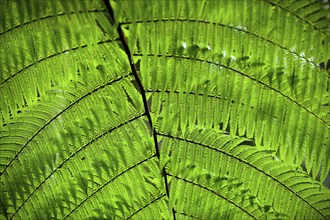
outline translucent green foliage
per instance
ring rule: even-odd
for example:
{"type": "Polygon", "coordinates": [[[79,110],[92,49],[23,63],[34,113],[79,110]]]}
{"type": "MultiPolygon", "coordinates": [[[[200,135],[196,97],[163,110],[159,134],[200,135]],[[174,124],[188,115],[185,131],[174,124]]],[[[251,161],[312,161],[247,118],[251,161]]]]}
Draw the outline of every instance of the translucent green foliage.
{"type": "Polygon", "coordinates": [[[0,0],[0,219],[330,219],[330,193],[328,180],[330,167],[329,61],[330,57],[329,38],[329,7],[324,1],[310,0],[253,0],[245,1],[223,0],[171,0],[167,1],[147,0],[58,0],[54,1],[36,0],[12,1],[0,0]]]}

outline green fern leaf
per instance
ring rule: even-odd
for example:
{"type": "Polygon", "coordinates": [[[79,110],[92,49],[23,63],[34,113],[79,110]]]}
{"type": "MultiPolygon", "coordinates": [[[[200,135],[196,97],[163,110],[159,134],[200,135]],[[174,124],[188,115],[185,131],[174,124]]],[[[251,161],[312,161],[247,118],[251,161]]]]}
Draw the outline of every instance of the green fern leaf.
{"type": "Polygon", "coordinates": [[[0,0],[0,156],[0,219],[330,219],[329,173],[330,169],[329,48],[329,8],[326,2],[315,0],[262,0],[240,1],[226,0],[216,1],[96,0],[92,1],[70,0],[47,1],[41,0],[17,1],[0,0]]]}

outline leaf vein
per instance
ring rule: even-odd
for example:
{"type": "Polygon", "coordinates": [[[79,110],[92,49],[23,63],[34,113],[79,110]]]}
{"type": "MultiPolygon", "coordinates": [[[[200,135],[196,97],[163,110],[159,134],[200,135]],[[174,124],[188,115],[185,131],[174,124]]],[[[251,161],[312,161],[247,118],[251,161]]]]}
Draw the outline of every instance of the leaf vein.
{"type": "Polygon", "coordinates": [[[137,163],[120,173],[108,181],[96,190],[90,195],[87,197],[82,201],[68,214],[63,218],[66,219],[76,210],[84,203],[89,199],[91,198],[102,189],[110,183],[125,173],[126,173],[137,166],[145,162],[146,162],[152,158],[156,156],[156,154],[153,155],[137,163]]]}
{"type": "Polygon", "coordinates": [[[41,18],[31,20],[17,25],[9,28],[4,31],[0,33],[0,37],[8,32],[13,31],[13,30],[24,26],[35,22],[44,20],[52,18],[59,16],[72,15],[72,14],[89,13],[95,13],[106,12],[106,10],[105,9],[99,10],[101,9],[97,9],[93,10],[88,10],[87,12],[81,11],[76,12],[72,11],[68,13],[64,12],[56,14],[44,16],[45,17],[39,17],[41,18]]]}
{"type": "Polygon", "coordinates": [[[99,90],[105,87],[121,80],[127,77],[132,74],[128,74],[124,76],[122,76],[120,77],[95,88],[91,91],[82,96],[78,99],[73,102],[53,117],[36,132],[21,148],[11,160],[9,163],[5,168],[1,174],[2,176],[6,171],[7,169],[18,156],[33,139],[46,127],[50,124],[57,118],[62,114],[68,110],[73,106],[78,103],[83,99],[93,94],[99,90]]]}
{"type": "MultiPolygon", "coordinates": [[[[24,71],[37,64],[49,59],[60,55],[70,51],[74,51],[75,50],[84,48],[88,46],[87,44],[83,44],[85,45],[78,46],[68,49],[62,51],[57,53],[52,54],[48,56],[34,62],[26,66],[15,73],[2,81],[0,84],[0,86],[1,86],[19,74],[24,71]]],[[[110,40],[110,39],[102,41],[97,42],[98,45],[106,43],[109,43],[114,42],[119,40],[116,38],[112,40],[110,40]]]]}
{"type": "Polygon", "coordinates": [[[15,212],[12,216],[11,218],[15,216],[18,212],[27,202],[36,191],[55,173],[60,169],[70,160],[74,157],[80,152],[103,136],[114,131],[114,130],[118,129],[123,126],[145,115],[143,114],[138,116],[137,116],[119,125],[104,132],[93,139],[87,143],[79,149],[69,157],[60,164],[58,165],[56,169],[51,172],[32,192],[24,201],[15,212]]]}
{"type": "Polygon", "coordinates": [[[173,135],[165,134],[158,132],[157,132],[159,135],[170,138],[176,139],[181,141],[185,141],[194,144],[199,145],[206,148],[216,151],[229,157],[233,158],[241,163],[243,163],[251,167],[257,171],[268,177],[276,182],[283,187],[289,191],[294,195],[300,199],[307,204],[318,213],[325,219],[327,219],[326,216],[325,216],[304,198],[302,197],[286,185],[277,179],[273,176],[267,173],[261,169],[254,165],[236,156],[229,153],[204,144],[197,142],[196,141],[183,138],[174,136],[173,135]]]}
{"type": "MultiPolygon", "coordinates": [[[[330,126],[330,124],[328,123],[322,118],[317,115],[313,112],[308,109],[297,101],[286,95],[280,91],[273,87],[272,87],[265,83],[243,72],[233,68],[218,63],[212,62],[214,61],[205,60],[197,58],[193,58],[186,56],[170,55],[165,55],[166,58],[173,58],[199,61],[200,62],[205,62],[209,64],[212,64],[217,65],[237,73],[249,79],[258,83],[280,95],[294,103],[299,107],[303,109],[307,112],[315,117],[323,123],[328,126],[330,126]]],[[[163,55],[161,54],[156,54],[158,55],[152,54],[147,54],[147,56],[154,56],[163,57],[163,55]]],[[[143,56],[143,54],[141,53],[135,53],[134,56],[143,56]]]]}

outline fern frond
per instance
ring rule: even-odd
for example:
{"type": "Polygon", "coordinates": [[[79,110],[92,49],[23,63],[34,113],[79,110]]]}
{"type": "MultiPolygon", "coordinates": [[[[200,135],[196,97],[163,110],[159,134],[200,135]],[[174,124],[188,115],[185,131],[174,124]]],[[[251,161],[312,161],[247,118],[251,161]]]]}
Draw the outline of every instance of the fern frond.
{"type": "MultiPolygon", "coordinates": [[[[310,219],[328,218],[329,210],[324,208],[329,201],[329,190],[310,178],[307,173],[298,168],[290,166],[279,160],[270,150],[244,145],[246,139],[242,138],[235,138],[231,140],[230,136],[208,130],[199,129],[187,134],[183,137],[160,133],[164,138],[162,147],[164,148],[164,157],[166,157],[166,152],[171,152],[170,161],[170,165],[166,166],[169,174],[176,173],[175,170],[182,166],[186,167],[188,162],[193,162],[196,167],[193,174],[189,175],[194,178],[206,171],[211,172],[211,174],[222,177],[228,175],[232,178],[236,178],[244,184],[250,192],[258,198],[263,204],[272,204],[273,209],[278,213],[284,213],[291,218],[301,218],[308,215],[310,219]],[[291,207],[291,203],[296,205],[294,210],[289,211],[287,207],[291,207]],[[310,200],[311,196],[315,199],[310,200]],[[217,153],[211,153],[212,151],[217,153]]],[[[211,179],[204,185],[209,189],[216,187],[218,183],[211,179]]],[[[214,204],[206,199],[205,203],[214,204]]],[[[262,215],[253,217],[259,219],[262,215]]],[[[189,195],[192,193],[184,193],[189,195]]]]}
{"type": "Polygon", "coordinates": [[[0,219],[223,219],[330,219],[330,191],[325,179],[329,177],[330,163],[329,132],[330,128],[328,60],[330,56],[329,43],[329,8],[321,1],[269,0],[235,1],[229,0],[213,1],[97,0],[93,1],[67,0],[52,1],[34,0],[20,2],[0,0],[0,120],[0,219]]]}

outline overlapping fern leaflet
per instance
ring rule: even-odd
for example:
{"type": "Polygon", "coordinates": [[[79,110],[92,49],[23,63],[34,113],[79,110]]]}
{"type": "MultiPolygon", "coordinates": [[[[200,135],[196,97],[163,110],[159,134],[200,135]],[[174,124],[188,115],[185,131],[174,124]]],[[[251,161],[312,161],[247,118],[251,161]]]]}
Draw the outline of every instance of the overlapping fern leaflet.
{"type": "Polygon", "coordinates": [[[268,219],[330,219],[330,191],[323,183],[329,172],[330,165],[329,126],[329,72],[317,65],[330,58],[328,17],[329,9],[317,1],[275,1],[271,0],[237,1],[228,0],[214,1],[159,1],[151,0],[91,1],[69,0],[53,1],[33,0],[20,2],[0,0],[0,41],[2,58],[0,62],[0,110],[1,114],[0,133],[0,219],[268,219]]]}

